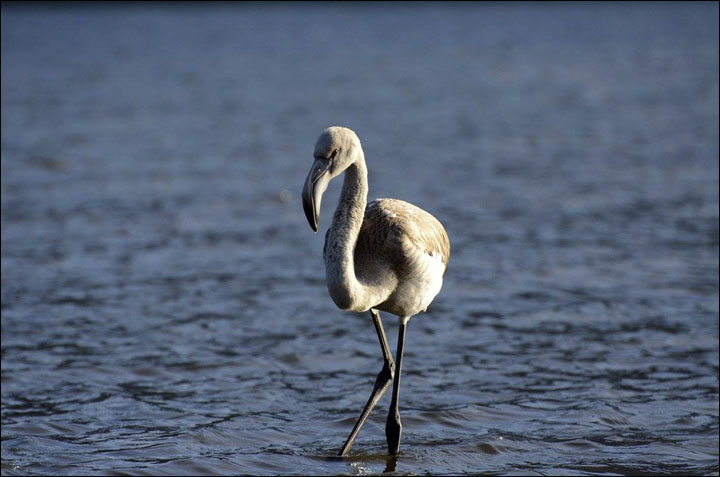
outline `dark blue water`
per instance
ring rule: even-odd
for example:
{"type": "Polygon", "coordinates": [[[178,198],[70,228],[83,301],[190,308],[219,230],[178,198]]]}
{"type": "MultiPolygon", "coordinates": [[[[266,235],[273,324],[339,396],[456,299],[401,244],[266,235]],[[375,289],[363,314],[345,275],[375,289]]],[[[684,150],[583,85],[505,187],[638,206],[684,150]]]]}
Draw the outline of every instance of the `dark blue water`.
{"type": "MultiPolygon", "coordinates": [[[[27,6],[2,4],[2,475],[380,474],[718,474],[718,3],[386,5],[203,5],[27,6]],[[383,362],[370,317],[337,311],[325,290],[321,235],[310,232],[298,197],[320,131],[333,123],[352,127],[362,139],[369,169],[370,197],[396,197],[415,203],[441,219],[451,237],[452,255],[443,290],[425,314],[413,318],[408,329],[400,405],[404,428],[400,456],[387,458],[383,425],[390,399],[385,396],[346,459],[333,459],[365,402],[383,362]]],[[[337,183],[328,190],[320,222],[326,228],[339,190],[337,183]]],[[[393,316],[384,315],[392,348],[398,328],[393,316]]]]}

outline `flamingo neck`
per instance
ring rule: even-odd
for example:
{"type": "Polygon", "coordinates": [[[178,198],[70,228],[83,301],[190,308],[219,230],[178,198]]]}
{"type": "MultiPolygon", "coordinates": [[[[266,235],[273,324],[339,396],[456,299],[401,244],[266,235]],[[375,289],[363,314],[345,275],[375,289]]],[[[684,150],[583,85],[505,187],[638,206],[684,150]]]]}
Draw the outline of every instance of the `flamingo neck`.
{"type": "Polygon", "coordinates": [[[342,190],[337,208],[334,214],[333,222],[327,233],[325,244],[324,257],[328,289],[335,304],[342,309],[354,311],[364,311],[370,307],[367,303],[369,289],[358,280],[355,272],[354,251],[358,236],[363,222],[368,192],[367,170],[362,150],[358,148],[357,158],[354,163],[346,169],[342,190]]]}

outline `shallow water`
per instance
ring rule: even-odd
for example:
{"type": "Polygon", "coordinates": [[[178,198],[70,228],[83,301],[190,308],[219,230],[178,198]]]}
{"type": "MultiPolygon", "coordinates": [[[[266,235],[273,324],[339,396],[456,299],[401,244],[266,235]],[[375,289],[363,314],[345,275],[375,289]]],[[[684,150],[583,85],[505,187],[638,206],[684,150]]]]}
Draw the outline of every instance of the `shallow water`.
{"type": "MultiPolygon", "coordinates": [[[[2,474],[117,475],[270,474],[718,474],[718,4],[682,4],[393,6],[299,5],[52,7],[2,6],[2,474]],[[384,397],[346,459],[334,458],[365,402],[382,361],[370,316],[339,312],[327,294],[321,260],[323,235],[310,232],[298,197],[319,131],[334,123],[353,127],[362,139],[368,163],[371,197],[400,197],[427,209],[444,223],[452,240],[452,255],[443,290],[426,313],[410,320],[400,402],[404,431],[399,457],[387,458],[383,425],[390,397],[384,397]]],[[[339,187],[329,188],[320,228],[328,225],[339,187]]],[[[383,316],[394,349],[396,319],[383,316]]]]}

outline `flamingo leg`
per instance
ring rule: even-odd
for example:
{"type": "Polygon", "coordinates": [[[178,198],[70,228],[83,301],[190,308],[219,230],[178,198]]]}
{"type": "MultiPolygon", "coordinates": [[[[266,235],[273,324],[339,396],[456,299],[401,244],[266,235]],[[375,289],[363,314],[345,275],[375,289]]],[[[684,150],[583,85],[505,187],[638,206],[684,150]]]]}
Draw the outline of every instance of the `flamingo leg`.
{"type": "Polygon", "coordinates": [[[374,309],[370,310],[379,340],[382,348],[384,363],[383,367],[377,376],[373,390],[367,403],[348,438],[337,456],[345,456],[348,452],[361,428],[364,424],[372,410],[389,387],[393,379],[395,366],[391,352],[390,352],[387,340],[379,313],[374,309]]]}
{"type": "Polygon", "coordinates": [[[407,324],[410,317],[405,317],[400,319],[396,357],[396,368],[394,377],[393,390],[391,404],[386,424],[386,436],[390,455],[397,455],[399,451],[400,440],[402,429],[398,407],[401,368],[404,348],[404,343],[407,324]]]}

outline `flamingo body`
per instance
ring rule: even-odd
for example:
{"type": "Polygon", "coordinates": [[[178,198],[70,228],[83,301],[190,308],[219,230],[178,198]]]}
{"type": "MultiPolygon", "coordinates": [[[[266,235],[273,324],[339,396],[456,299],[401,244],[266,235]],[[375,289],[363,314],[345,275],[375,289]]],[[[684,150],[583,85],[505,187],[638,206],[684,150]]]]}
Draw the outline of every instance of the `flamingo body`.
{"type": "Polygon", "coordinates": [[[373,308],[391,313],[401,317],[412,316],[426,309],[441,289],[443,276],[449,260],[450,246],[448,237],[441,223],[429,213],[407,202],[395,199],[379,199],[368,204],[355,248],[354,257],[356,273],[360,281],[372,283],[381,275],[386,280],[390,275],[393,288],[386,301],[372,305],[373,308]]]}

